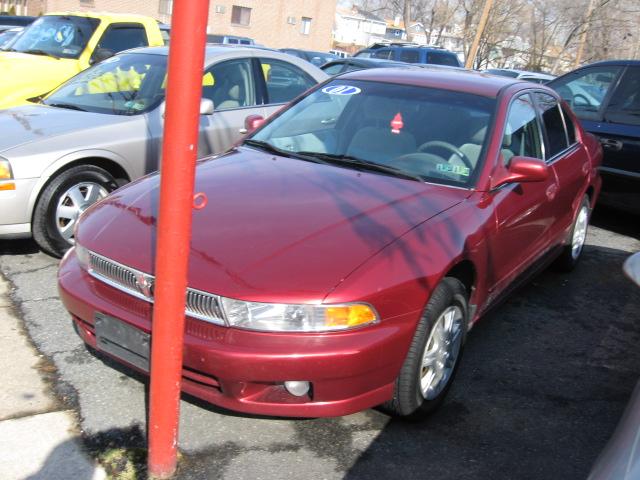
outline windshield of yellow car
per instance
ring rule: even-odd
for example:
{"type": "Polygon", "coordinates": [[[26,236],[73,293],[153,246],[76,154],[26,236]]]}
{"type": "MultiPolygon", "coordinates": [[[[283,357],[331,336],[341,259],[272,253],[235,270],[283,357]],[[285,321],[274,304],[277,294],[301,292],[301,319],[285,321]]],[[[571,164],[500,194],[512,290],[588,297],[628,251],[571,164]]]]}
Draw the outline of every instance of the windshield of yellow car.
{"type": "Polygon", "coordinates": [[[93,18],[70,16],[43,16],[26,28],[11,46],[11,51],[50,56],[60,58],[67,58],[76,59],[81,55],[99,23],[98,19],[93,18]]]}
{"type": "Polygon", "coordinates": [[[114,56],[78,74],[45,98],[41,103],[54,107],[82,111],[119,115],[134,115],[147,112],[156,108],[165,98],[166,55],[132,54],[114,56]]]}

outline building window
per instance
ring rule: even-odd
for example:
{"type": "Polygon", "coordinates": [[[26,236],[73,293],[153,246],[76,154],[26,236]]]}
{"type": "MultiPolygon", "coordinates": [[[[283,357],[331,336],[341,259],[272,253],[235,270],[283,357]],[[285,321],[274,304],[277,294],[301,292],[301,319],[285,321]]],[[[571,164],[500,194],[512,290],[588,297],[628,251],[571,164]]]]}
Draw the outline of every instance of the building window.
{"type": "Polygon", "coordinates": [[[308,17],[302,17],[301,20],[301,33],[307,35],[310,33],[312,19],[308,17]]]}
{"type": "Polygon", "coordinates": [[[240,25],[248,26],[250,24],[251,8],[243,7],[234,5],[232,8],[232,17],[231,21],[233,24],[240,25]]]}
{"type": "Polygon", "coordinates": [[[226,10],[225,6],[223,5],[215,5],[215,13],[220,14],[224,14],[226,10]]]}
{"type": "Polygon", "coordinates": [[[161,14],[168,15],[172,15],[173,0],[160,0],[159,3],[159,13],[161,14]]]}

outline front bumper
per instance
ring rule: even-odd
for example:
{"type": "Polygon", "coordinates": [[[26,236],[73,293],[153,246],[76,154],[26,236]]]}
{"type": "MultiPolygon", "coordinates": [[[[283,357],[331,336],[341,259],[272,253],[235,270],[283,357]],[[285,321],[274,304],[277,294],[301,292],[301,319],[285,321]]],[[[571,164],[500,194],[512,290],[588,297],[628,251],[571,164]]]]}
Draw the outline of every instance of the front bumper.
{"type": "MultiPolygon", "coordinates": [[[[188,317],[185,326],[182,390],[213,404],[229,409],[253,414],[298,417],[317,417],[346,415],[383,403],[391,398],[395,380],[406,355],[419,314],[415,312],[395,317],[391,320],[350,332],[310,334],[257,332],[219,326],[188,317]],[[313,387],[309,395],[294,397],[285,390],[283,383],[290,380],[310,381],[313,387]]],[[[152,305],[94,279],[80,268],[73,252],[61,262],[58,278],[60,297],[73,318],[78,333],[86,343],[95,348],[94,320],[96,311],[117,318],[146,332],[151,332],[152,305]]],[[[121,363],[136,367],[120,359],[116,359],[121,363]]]]}
{"type": "Polygon", "coordinates": [[[15,190],[0,190],[0,239],[21,238],[31,236],[31,215],[32,211],[30,203],[33,191],[38,181],[37,177],[36,179],[22,179],[14,180],[15,190]]]}

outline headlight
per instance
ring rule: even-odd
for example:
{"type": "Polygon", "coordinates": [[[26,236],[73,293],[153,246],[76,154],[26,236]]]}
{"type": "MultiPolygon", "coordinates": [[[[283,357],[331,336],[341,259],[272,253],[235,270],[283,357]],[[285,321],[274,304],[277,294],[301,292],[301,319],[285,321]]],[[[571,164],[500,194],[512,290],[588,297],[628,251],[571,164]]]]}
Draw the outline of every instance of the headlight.
{"type": "Polygon", "coordinates": [[[83,269],[88,270],[90,262],[89,250],[82,246],[76,242],[75,247],[75,253],[79,263],[83,269]]]}
{"type": "Polygon", "coordinates": [[[248,302],[221,297],[220,298],[228,325],[242,328],[277,332],[278,331],[318,332],[325,331],[343,330],[378,322],[378,315],[371,306],[360,303],[336,305],[297,305],[248,302]]]}
{"type": "Polygon", "coordinates": [[[11,166],[8,160],[0,158],[0,190],[15,190],[15,184],[13,181],[14,179],[12,171],[11,166]]]}

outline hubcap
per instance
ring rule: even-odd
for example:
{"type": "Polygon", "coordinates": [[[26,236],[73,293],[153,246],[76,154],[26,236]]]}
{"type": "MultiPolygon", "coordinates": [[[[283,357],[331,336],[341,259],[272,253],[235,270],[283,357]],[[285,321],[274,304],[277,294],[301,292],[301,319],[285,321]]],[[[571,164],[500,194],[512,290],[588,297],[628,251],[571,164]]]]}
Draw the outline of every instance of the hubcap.
{"type": "Polygon", "coordinates": [[[572,242],[572,248],[571,253],[574,260],[578,258],[585,242],[588,224],[588,208],[583,205],[578,214],[574,228],[572,242]]]}
{"type": "Polygon", "coordinates": [[[435,399],[446,386],[452,374],[459,355],[462,337],[462,324],[463,314],[461,309],[457,306],[450,306],[443,312],[435,323],[427,341],[423,355],[420,377],[420,387],[422,396],[427,400],[435,399]]]}
{"type": "Polygon", "coordinates": [[[75,185],[68,189],[59,199],[55,215],[56,225],[58,232],[68,243],[73,244],[73,234],[75,225],[79,217],[90,205],[107,196],[108,192],[102,185],[91,182],[84,182],[75,185]]]}

